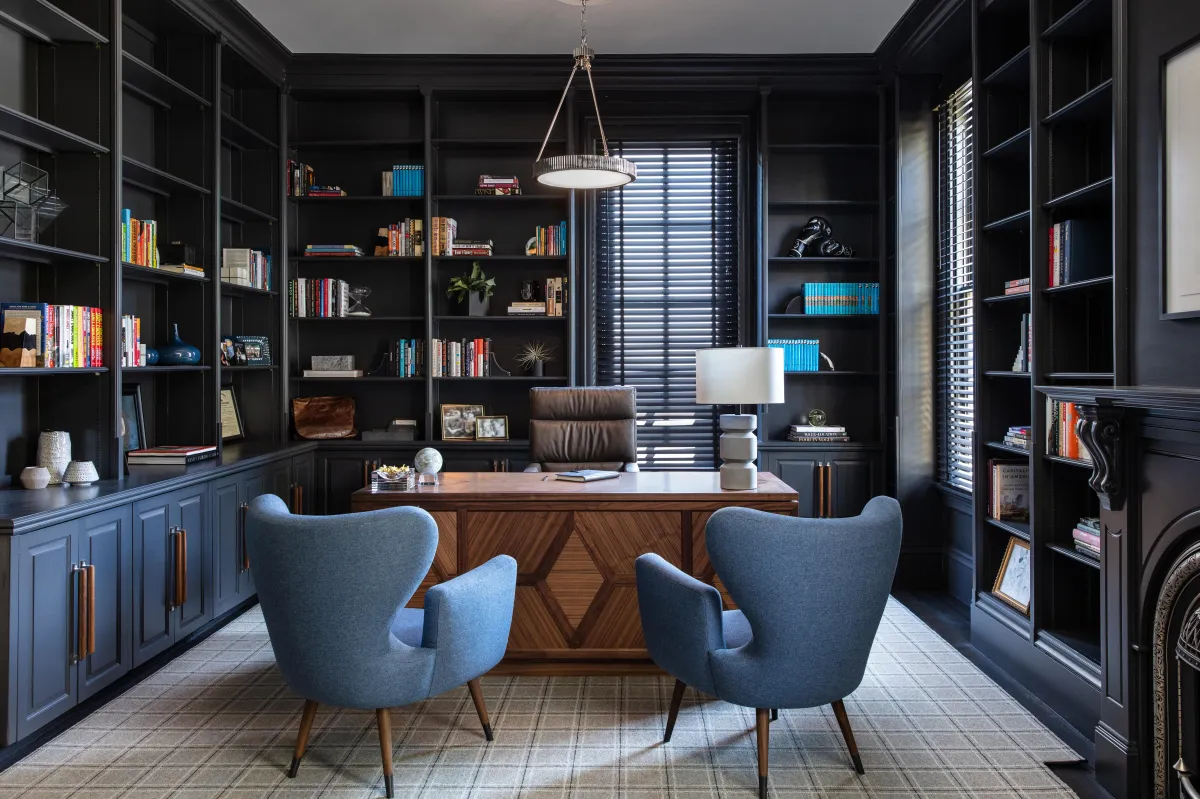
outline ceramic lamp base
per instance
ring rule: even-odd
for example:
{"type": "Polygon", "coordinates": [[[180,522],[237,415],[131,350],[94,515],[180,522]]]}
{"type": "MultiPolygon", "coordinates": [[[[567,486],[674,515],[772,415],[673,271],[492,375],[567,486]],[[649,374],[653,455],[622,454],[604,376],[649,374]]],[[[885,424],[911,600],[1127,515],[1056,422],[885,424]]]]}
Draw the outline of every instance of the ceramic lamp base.
{"type": "Polygon", "coordinates": [[[720,468],[720,487],[724,490],[749,490],[757,487],[757,438],[755,434],[758,419],[752,414],[722,414],[720,418],[720,426],[723,433],[720,439],[720,452],[723,462],[720,468]]]}

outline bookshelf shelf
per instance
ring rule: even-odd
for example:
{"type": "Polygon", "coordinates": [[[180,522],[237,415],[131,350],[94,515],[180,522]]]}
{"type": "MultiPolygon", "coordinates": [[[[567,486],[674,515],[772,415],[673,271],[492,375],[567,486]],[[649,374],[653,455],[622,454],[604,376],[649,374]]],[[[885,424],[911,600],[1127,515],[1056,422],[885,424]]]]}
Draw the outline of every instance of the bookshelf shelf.
{"type": "Polygon", "coordinates": [[[393,204],[418,202],[423,200],[423,195],[408,196],[363,195],[350,195],[346,196],[288,196],[288,202],[304,205],[309,204],[334,204],[367,203],[389,203],[393,204]]]}
{"type": "Polygon", "coordinates": [[[221,197],[221,217],[227,220],[239,224],[275,224],[278,220],[274,216],[253,207],[227,197],[221,197]]]}
{"type": "Polygon", "coordinates": [[[878,259],[862,257],[839,258],[821,257],[804,257],[802,258],[782,256],[768,258],[768,264],[779,266],[787,265],[792,266],[850,266],[855,267],[874,266],[878,264],[878,259]]]}
{"type": "Polygon", "coordinates": [[[44,153],[71,152],[106,154],[110,151],[102,145],[3,105],[0,105],[0,137],[29,147],[44,153]]]}
{"type": "MultiPolygon", "coordinates": [[[[1031,625],[1029,618],[1023,615],[1009,605],[998,599],[988,590],[984,592],[980,592],[977,597],[977,606],[1021,637],[1026,638],[1030,635],[1031,625]]],[[[989,590],[992,583],[987,583],[989,590]]]]}
{"type": "Polygon", "coordinates": [[[825,370],[827,371],[793,371],[785,372],[785,376],[791,378],[810,378],[845,377],[849,378],[854,377],[877,377],[879,373],[874,371],[825,370]]]}
{"type": "Polygon", "coordinates": [[[768,315],[769,319],[775,321],[836,321],[843,320],[849,322],[855,321],[876,320],[880,318],[880,314],[799,314],[777,313],[768,315]]]}
{"type": "Polygon", "coordinates": [[[1031,48],[1026,46],[985,78],[984,83],[990,85],[1027,85],[1030,77],[1031,55],[1031,48]]]}
{"type": "Polygon", "coordinates": [[[1008,370],[993,370],[984,372],[985,376],[990,378],[1013,379],[1028,379],[1032,376],[1030,372],[1019,372],[1008,370]]]}
{"type": "Polygon", "coordinates": [[[1039,643],[1057,650],[1068,659],[1090,672],[1095,684],[1099,686],[1100,647],[1098,634],[1085,631],[1066,629],[1046,629],[1039,634],[1039,643]]]}
{"type": "Polygon", "coordinates": [[[1022,539],[1027,542],[1031,541],[1030,524],[1013,521],[1001,521],[986,515],[985,522],[990,526],[998,529],[1022,539]]]}
{"type": "Polygon", "coordinates": [[[991,296],[983,299],[983,303],[987,305],[993,305],[1001,303],[1023,301],[1027,301],[1032,294],[1028,291],[1022,293],[991,296]]]}
{"type": "Polygon", "coordinates": [[[1101,204],[1111,203],[1113,179],[1109,177],[1054,198],[1045,203],[1044,207],[1048,210],[1071,210],[1101,204]]]}
{"type": "Polygon", "coordinates": [[[211,371],[213,367],[206,365],[167,365],[159,366],[122,367],[122,373],[149,374],[166,374],[175,373],[202,372],[211,371]]]}
{"type": "Polygon", "coordinates": [[[74,368],[70,367],[57,367],[53,368],[39,367],[28,367],[26,368],[0,368],[0,376],[17,377],[31,377],[77,375],[97,375],[104,374],[110,371],[107,367],[74,368]]]}
{"type": "Polygon", "coordinates": [[[289,258],[294,262],[307,266],[317,264],[342,266],[351,264],[358,265],[370,264],[375,265],[387,264],[396,266],[407,265],[421,265],[424,261],[424,257],[406,256],[313,256],[293,255],[289,258]]]}
{"type": "Polygon", "coordinates": [[[424,145],[424,139],[369,139],[357,140],[351,139],[339,140],[323,139],[321,140],[304,140],[291,142],[287,148],[291,150],[327,151],[348,150],[385,150],[414,147],[424,145]]]}
{"type": "Polygon", "coordinates": [[[564,316],[547,316],[543,315],[531,316],[514,316],[502,315],[480,316],[456,315],[435,315],[434,321],[444,322],[490,323],[497,322],[511,323],[516,322],[565,322],[570,317],[564,316]]]}
{"type": "Polygon", "coordinates": [[[292,380],[303,382],[354,382],[366,384],[372,384],[424,382],[424,377],[378,376],[370,375],[365,375],[361,377],[331,377],[313,376],[293,375],[292,380]]]}
{"type": "Polygon", "coordinates": [[[1103,34],[1111,24],[1110,5],[1104,0],[1082,0],[1076,6],[1049,25],[1041,35],[1042,41],[1051,42],[1061,39],[1088,37],[1097,34],[1103,34]]]}
{"type": "Polygon", "coordinates": [[[54,264],[89,264],[108,263],[109,259],[102,256],[79,252],[38,243],[19,241],[11,238],[0,236],[0,258],[4,258],[33,263],[54,264]]]}
{"type": "Polygon", "coordinates": [[[255,372],[273,372],[279,369],[278,365],[270,364],[272,365],[223,365],[220,367],[222,372],[238,373],[255,372]]]}
{"type": "Polygon", "coordinates": [[[121,263],[123,278],[144,282],[159,283],[165,284],[177,282],[201,284],[211,282],[208,277],[195,277],[157,268],[143,266],[125,262],[121,263]]]}
{"type": "Polygon", "coordinates": [[[1029,152],[1029,139],[1031,132],[1030,128],[1025,129],[987,150],[982,157],[986,159],[1014,158],[1027,156],[1029,152]]]}
{"type": "Polygon", "coordinates": [[[524,375],[498,375],[500,376],[466,377],[438,376],[432,379],[441,382],[521,382],[528,383],[551,382],[565,382],[569,379],[564,376],[544,376],[540,377],[524,375]]]}
{"type": "Polygon", "coordinates": [[[279,292],[275,290],[268,290],[234,284],[223,281],[221,281],[220,286],[222,294],[229,295],[272,297],[278,296],[279,292]]]}
{"type": "Polygon", "coordinates": [[[769,146],[769,151],[773,153],[784,153],[850,155],[861,153],[876,153],[880,150],[878,143],[787,143],[773,144],[769,146]]]}
{"type": "Polygon", "coordinates": [[[806,200],[793,199],[789,200],[778,200],[769,202],[768,206],[771,211],[801,210],[815,208],[825,208],[864,213],[876,213],[879,208],[878,202],[873,200],[806,200]]]}
{"type": "Polygon", "coordinates": [[[483,202],[500,204],[505,203],[519,204],[533,202],[543,202],[560,203],[565,202],[569,199],[568,195],[537,194],[503,195],[446,194],[444,195],[435,195],[433,198],[435,202],[483,202]]]}
{"type": "Polygon", "coordinates": [[[123,52],[123,78],[124,88],[132,91],[144,99],[164,109],[169,109],[174,105],[197,106],[203,108],[211,107],[211,102],[161,71],[139,59],[128,52],[123,52]]]}
{"type": "Polygon", "coordinates": [[[1090,472],[1093,468],[1093,464],[1083,460],[1070,458],[1054,455],[1044,454],[1043,458],[1049,462],[1058,463],[1086,470],[1090,472]]]}
{"type": "Polygon", "coordinates": [[[986,442],[986,446],[990,449],[997,451],[1024,457],[1029,457],[1030,453],[1026,450],[999,442],[990,441],[986,442]]]}
{"type": "Polygon", "coordinates": [[[989,232],[1006,230],[1013,231],[1024,231],[1028,230],[1031,215],[1029,211],[1022,211],[984,225],[983,230],[989,232]]]}
{"type": "Polygon", "coordinates": [[[1112,111],[1112,91],[1113,83],[1112,79],[1108,79],[1082,95],[1051,113],[1043,120],[1043,124],[1051,125],[1063,122],[1098,121],[1111,117],[1112,111]]]}
{"type": "MultiPolygon", "coordinates": [[[[536,154],[537,149],[542,145],[542,139],[510,138],[476,139],[444,138],[434,138],[431,145],[436,148],[460,148],[464,149],[477,148],[495,149],[508,148],[521,148],[532,147],[531,157],[536,154]]],[[[547,149],[564,147],[567,141],[563,138],[551,138],[547,143],[547,149]]]]}
{"type": "Polygon", "coordinates": [[[221,136],[224,143],[233,148],[244,151],[271,151],[277,149],[277,144],[259,133],[226,112],[221,113],[221,136]]]}
{"type": "Polygon", "coordinates": [[[1101,372],[1051,372],[1046,375],[1047,379],[1054,380],[1092,382],[1105,382],[1115,380],[1115,374],[1111,372],[1099,373],[1101,372]]]}
{"type": "Polygon", "coordinates": [[[1099,561],[1088,557],[1070,548],[1055,544],[1047,544],[1047,549],[1070,560],[1096,570],[1100,570],[1100,565],[1099,561]]]}
{"type": "Polygon", "coordinates": [[[62,43],[89,43],[103,45],[108,43],[108,39],[46,0],[0,0],[0,13],[6,18],[3,24],[13,27],[22,33],[47,44],[62,43]]]}
{"type": "Polygon", "coordinates": [[[305,323],[377,323],[410,322],[424,321],[425,316],[354,316],[332,317],[298,317],[292,316],[290,321],[305,323]]]}
{"type": "Polygon", "coordinates": [[[534,262],[564,262],[568,260],[568,256],[496,255],[490,256],[434,256],[433,260],[441,262],[461,262],[484,261],[511,261],[534,262]]]}
{"type": "Polygon", "coordinates": [[[759,448],[763,450],[804,451],[826,452],[831,451],[882,451],[884,447],[882,443],[861,442],[812,443],[804,442],[796,442],[784,440],[766,440],[760,443],[759,448]]]}
{"type": "Polygon", "coordinates": [[[123,169],[122,176],[124,182],[141,188],[159,196],[169,197],[176,192],[184,192],[203,195],[211,194],[209,189],[126,156],[122,158],[123,169]]]}
{"type": "Polygon", "coordinates": [[[1081,291],[1103,287],[1111,287],[1113,283],[1113,277],[1109,275],[1102,277],[1079,281],[1075,281],[1067,284],[1043,289],[1043,293],[1049,295],[1056,295],[1081,291]]]}

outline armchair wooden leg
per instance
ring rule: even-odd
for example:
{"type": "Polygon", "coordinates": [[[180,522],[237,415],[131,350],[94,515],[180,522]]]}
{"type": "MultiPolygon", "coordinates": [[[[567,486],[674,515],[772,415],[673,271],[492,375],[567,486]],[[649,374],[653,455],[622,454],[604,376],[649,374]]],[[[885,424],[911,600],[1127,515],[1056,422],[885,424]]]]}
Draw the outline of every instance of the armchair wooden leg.
{"type": "Polygon", "coordinates": [[[489,742],[493,741],[493,733],[489,723],[489,719],[481,689],[481,686],[478,678],[468,682],[468,687],[487,741],[489,742]]]}
{"type": "Polygon", "coordinates": [[[757,712],[757,735],[758,757],[759,789],[759,799],[767,799],[768,764],[769,748],[769,736],[770,714],[769,710],[760,708],[757,712]]]}
{"type": "Polygon", "coordinates": [[[287,776],[292,779],[297,775],[300,762],[304,754],[318,705],[316,701],[306,700],[303,710],[300,727],[295,745],[293,758],[287,776]]]}
{"type": "Polygon", "coordinates": [[[382,756],[386,795],[389,799],[394,799],[394,785],[390,715],[390,708],[382,708],[376,710],[380,745],[382,756]]]}
{"type": "Polygon", "coordinates": [[[846,711],[842,699],[832,703],[833,710],[851,756],[855,771],[860,775],[865,773],[846,711]]]}
{"type": "Polygon", "coordinates": [[[677,679],[674,688],[669,710],[667,722],[664,737],[664,743],[670,742],[682,700],[686,687],[685,683],[677,679]]]}

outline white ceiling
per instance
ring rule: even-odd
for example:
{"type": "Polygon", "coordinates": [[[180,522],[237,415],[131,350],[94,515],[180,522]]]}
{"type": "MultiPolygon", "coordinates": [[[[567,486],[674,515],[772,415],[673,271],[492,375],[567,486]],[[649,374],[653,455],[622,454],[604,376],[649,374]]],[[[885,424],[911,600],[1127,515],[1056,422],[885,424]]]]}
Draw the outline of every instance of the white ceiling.
{"type": "MultiPolygon", "coordinates": [[[[579,38],[579,6],[560,0],[241,0],[242,4],[294,53],[427,54],[569,54],[579,38]]],[[[836,54],[873,52],[914,0],[592,0],[587,8],[589,43],[601,58],[606,54],[836,54]]]]}

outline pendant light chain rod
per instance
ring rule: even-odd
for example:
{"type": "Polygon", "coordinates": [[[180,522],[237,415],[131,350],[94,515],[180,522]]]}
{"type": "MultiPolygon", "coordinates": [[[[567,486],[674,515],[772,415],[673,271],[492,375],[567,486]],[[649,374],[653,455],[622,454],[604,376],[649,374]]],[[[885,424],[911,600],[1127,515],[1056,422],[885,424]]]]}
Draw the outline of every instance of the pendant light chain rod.
{"type": "Polygon", "coordinates": [[[575,75],[578,69],[578,62],[571,72],[547,132],[537,156],[536,160],[541,160],[549,140],[566,97],[569,91],[575,75]]]}
{"type": "Polygon", "coordinates": [[[597,98],[591,74],[591,65],[589,60],[585,65],[585,70],[587,75],[590,88],[597,117],[597,124],[602,138],[603,154],[605,157],[609,157],[609,149],[607,144],[607,140],[599,110],[597,98]]]}

